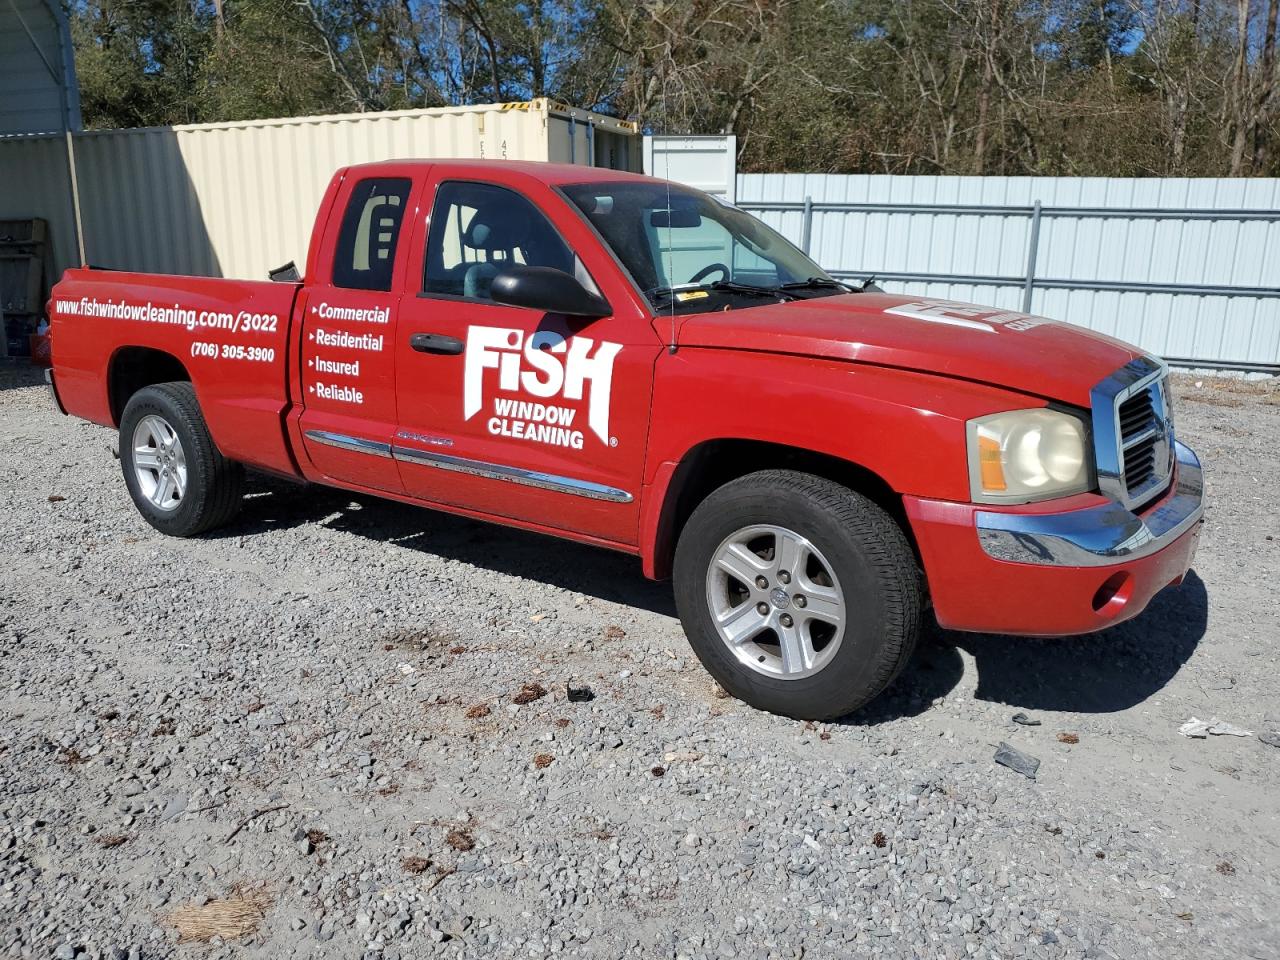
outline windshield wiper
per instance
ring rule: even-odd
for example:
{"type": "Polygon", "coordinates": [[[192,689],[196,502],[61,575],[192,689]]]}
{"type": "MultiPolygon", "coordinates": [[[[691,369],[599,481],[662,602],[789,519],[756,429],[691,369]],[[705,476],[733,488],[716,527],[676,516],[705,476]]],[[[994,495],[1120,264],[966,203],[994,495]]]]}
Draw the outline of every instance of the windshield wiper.
{"type": "Polygon", "coordinates": [[[854,288],[844,283],[832,279],[821,277],[811,277],[803,281],[796,281],[782,284],[776,289],[787,290],[822,288],[829,288],[842,289],[848,292],[854,292],[854,288]]]}
{"type": "Polygon", "coordinates": [[[681,293],[701,291],[731,292],[751,296],[764,297],[775,300],[780,299],[796,299],[781,288],[770,288],[721,280],[710,283],[656,288],[648,292],[649,296],[668,298],[674,297],[681,293]]]}
{"type": "Polygon", "coordinates": [[[780,287],[769,288],[729,281],[721,280],[710,284],[711,289],[774,298],[785,295],[789,299],[795,299],[781,292],[786,288],[780,287]]]}

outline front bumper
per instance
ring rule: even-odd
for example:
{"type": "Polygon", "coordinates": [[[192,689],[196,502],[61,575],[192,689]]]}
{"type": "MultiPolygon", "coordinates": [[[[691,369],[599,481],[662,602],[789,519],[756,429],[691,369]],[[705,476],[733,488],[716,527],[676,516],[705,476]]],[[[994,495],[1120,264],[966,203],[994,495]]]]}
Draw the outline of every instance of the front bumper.
{"type": "Polygon", "coordinates": [[[1189,447],[1176,443],[1176,465],[1170,490],[1140,514],[1095,495],[1083,495],[1055,505],[1035,504],[1008,510],[993,510],[985,506],[906,498],[906,508],[923,560],[937,619],[949,629],[1047,636],[1079,634],[1099,630],[1137,615],[1158,591],[1183,578],[1193,558],[1203,514],[1203,479],[1200,463],[1189,447]]]}
{"type": "Polygon", "coordinates": [[[1138,516],[1113,501],[1094,507],[1062,513],[1038,514],[980,511],[974,515],[979,540],[985,552],[994,558],[1012,562],[1059,566],[1102,566],[1140,559],[1162,550],[1198,522],[1203,515],[1203,483],[1201,466],[1194,452],[1180,442],[1175,444],[1176,463],[1172,494],[1159,500],[1157,507],[1138,516]]]}

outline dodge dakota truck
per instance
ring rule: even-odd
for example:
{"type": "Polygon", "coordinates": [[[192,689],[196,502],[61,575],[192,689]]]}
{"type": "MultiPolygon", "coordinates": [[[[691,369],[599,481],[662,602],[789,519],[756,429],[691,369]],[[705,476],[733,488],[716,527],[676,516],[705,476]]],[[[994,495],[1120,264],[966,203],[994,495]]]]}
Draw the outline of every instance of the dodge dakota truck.
{"type": "Polygon", "coordinates": [[[1202,513],[1202,468],[1193,452],[1175,439],[1173,400],[1164,363],[1114,339],[1037,316],[842,284],[758,219],[695,189],[641,176],[573,165],[420,159],[348,167],[335,174],[320,205],[303,272],[256,282],[71,268],[51,292],[52,389],[62,411],[117,429],[125,485],[144,519],[162,533],[186,538],[228,522],[238,509],[246,468],[542,532],[637,555],[647,577],[672,578],[676,607],[694,653],[726,691],[760,708],[807,720],[843,716],[878,695],[907,663],[926,615],[947,629],[1047,636],[1094,632],[1137,615],[1158,591],[1182,580],[1194,556],[1202,513]]]}

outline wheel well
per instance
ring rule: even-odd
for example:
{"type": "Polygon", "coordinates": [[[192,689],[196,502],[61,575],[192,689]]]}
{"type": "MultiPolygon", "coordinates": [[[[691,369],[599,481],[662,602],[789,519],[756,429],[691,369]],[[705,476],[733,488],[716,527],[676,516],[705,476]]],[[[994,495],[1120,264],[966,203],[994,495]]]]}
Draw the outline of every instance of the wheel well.
{"type": "Polygon", "coordinates": [[[736,439],[720,439],[705,442],[694,448],[684,457],[674,473],[663,507],[655,548],[654,567],[658,578],[669,576],[676,543],[680,532],[694,510],[711,492],[739,477],[765,469],[789,469],[816,475],[840,484],[866,497],[886,511],[902,529],[918,558],[918,552],[901,498],[878,474],[850,461],[805,449],[767,442],[736,439]]]}
{"type": "Polygon", "coordinates": [[[119,349],[112,358],[108,373],[108,394],[111,413],[114,423],[119,424],[125,407],[131,397],[140,389],[158,383],[182,381],[190,381],[190,376],[181,362],[171,354],[156,349],[141,347],[127,347],[119,349]]]}

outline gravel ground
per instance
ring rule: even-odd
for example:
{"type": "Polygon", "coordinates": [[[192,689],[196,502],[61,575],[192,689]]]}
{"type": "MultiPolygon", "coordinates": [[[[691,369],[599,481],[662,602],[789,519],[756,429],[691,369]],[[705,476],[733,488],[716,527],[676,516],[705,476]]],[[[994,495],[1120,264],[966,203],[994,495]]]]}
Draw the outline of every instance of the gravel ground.
{"type": "Polygon", "coordinates": [[[935,632],[887,697],[843,723],[809,726],[756,712],[718,693],[686,648],[666,586],[647,583],[626,557],[332,491],[257,482],[233,527],[201,541],[166,540],[144,524],[128,500],[106,430],[59,416],[31,370],[4,367],[0,372],[0,492],[6,560],[0,595],[0,954],[18,957],[625,957],[1280,957],[1280,738],[1277,671],[1280,391],[1230,382],[1181,380],[1180,429],[1206,460],[1211,503],[1195,572],[1134,622],[1093,637],[1047,642],[935,632]],[[1232,721],[1255,735],[1187,740],[1177,730],[1191,716],[1232,721]],[[1034,781],[992,761],[1002,741],[1042,761],[1034,781]]]}

